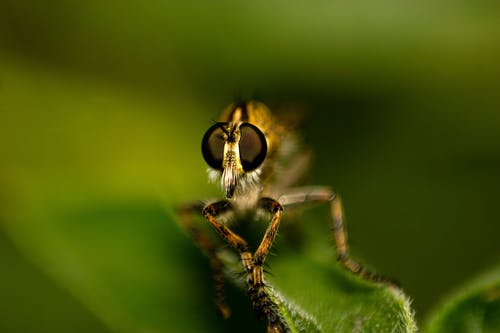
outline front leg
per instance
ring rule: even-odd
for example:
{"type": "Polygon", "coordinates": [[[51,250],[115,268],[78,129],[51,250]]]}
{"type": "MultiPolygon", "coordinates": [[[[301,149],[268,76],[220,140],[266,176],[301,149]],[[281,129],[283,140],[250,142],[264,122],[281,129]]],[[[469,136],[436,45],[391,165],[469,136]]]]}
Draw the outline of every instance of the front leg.
{"type": "Polygon", "coordinates": [[[249,293],[252,300],[252,304],[256,311],[267,317],[268,323],[268,332],[279,333],[287,331],[286,327],[281,319],[277,306],[270,298],[265,288],[262,266],[269,252],[278,230],[282,214],[283,208],[279,202],[270,198],[262,198],[259,202],[259,208],[263,209],[272,214],[272,218],[267,228],[263,238],[258,248],[254,254],[253,266],[253,285],[249,285],[249,293]]]}
{"type": "Polygon", "coordinates": [[[283,208],[279,202],[273,199],[269,198],[262,198],[259,202],[259,208],[263,209],[269,213],[273,214],[272,218],[267,228],[263,238],[258,248],[254,254],[254,258],[253,262],[254,266],[253,271],[254,279],[254,285],[259,286],[263,285],[263,278],[262,267],[271,247],[279,227],[280,222],[283,210],[283,208]]]}
{"type": "Polygon", "coordinates": [[[217,220],[217,216],[232,209],[230,202],[225,200],[206,205],[203,209],[203,214],[207,220],[219,235],[233,248],[239,252],[243,266],[247,275],[247,282],[253,282],[253,269],[252,256],[248,248],[248,243],[241,237],[235,233],[219,221],[217,220]]]}

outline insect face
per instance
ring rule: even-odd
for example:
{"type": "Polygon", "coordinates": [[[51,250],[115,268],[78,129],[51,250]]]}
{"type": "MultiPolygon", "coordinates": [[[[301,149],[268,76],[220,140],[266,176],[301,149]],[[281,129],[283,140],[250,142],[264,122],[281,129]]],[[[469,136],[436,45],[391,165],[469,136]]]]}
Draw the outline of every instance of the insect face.
{"type": "Polygon", "coordinates": [[[266,137],[258,127],[248,122],[234,121],[229,122],[219,122],[210,127],[205,134],[202,140],[202,153],[205,160],[212,169],[219,171],[221,178],[221,184],[225,192],[227,198],[232,198],[237,188],[244,192],[247,183],[254,182],[255,178],[259,173],[258,169],[265,160],[267,152],[267,144],[266,137]]]}

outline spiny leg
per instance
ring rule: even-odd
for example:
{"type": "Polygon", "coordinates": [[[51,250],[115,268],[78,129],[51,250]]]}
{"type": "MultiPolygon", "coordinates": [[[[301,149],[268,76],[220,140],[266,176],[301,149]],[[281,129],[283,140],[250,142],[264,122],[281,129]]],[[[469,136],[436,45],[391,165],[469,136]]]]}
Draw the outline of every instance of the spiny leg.
{"type": "Polygon", "coordinates": [[[268,254],[278,230],[283,210],[283,208],[279,202],[273,199],[269,198],[262,198],[259,202],[259,207],[272,214],[272,218],[267,228],[263,238],[259,246],[255,252],[253,262],[254,266],[253,270],[254,274],[254,285],[257,286],[263,285],[263,279],[262,266],[268,254]]]}
{"type": "Polygon", "coordinates": [[[225,301],[225,282],[223,272],[223,264],[217,254],[218,248],[211,238],[204,234],[202,229],[198,228],[193,221],[193,214],[201,214],[204,206],[202,203],[192,203],[190,204],[185,204],[178,208],[179,221],[181,225],[189,234],[200,249],[208,256],[213,275],[215,294],[214,302],[217,310],[222,317],[226,319],[230,316],[230,310],[225,301]]]}
{"type": "Polygon", "coordinates": [[[303,204],[319,202],[331,202],[332,230],[337,253],[337,260],[349,271],[363,278],[377,282],[383,282],[395,285],[397,284],[389,278],[377,274],[366,269],[350,257],[348,246],[347,233],[344,226],[344,217],[342,205],[340,197],[338,196],[328,188],[312,188],[297,189],[291,193],[280,197],[280,201],[285,208],[299,206],[303,204]]]}
{"type": "Polygon", "coordinates": [[[363,278],[376,282],[381,282],[396,286],[399,284],[391,279],[373,272],[367,269],[349,256],[347,233],[344,226],[343,209],[341,199],[339,196],[335,196],[331,203],[332,227],[334,235],[334,238],[337,250],[337,260],[346,268],[353,273],[363,278]]]}
{"type": "Polygon", "coordinates": [[[259,202],[259,207],[272,214],[272,218],[267,228],[263,238],[259,246],[254,254],[253,265],[253,285],[249,285],[249,293],[252,300],[252,305],[260,314],[265,315],[268,321],[268,332],[285,332],[285,327],[281,320],[277,306],[270,298],[264,287],[263,267],[262,267],[274,240],[280,224],[283,208],[279,202],[270,198],[262,198],[259,202]]]}
{"type": "Polygon", "coordinates": [[[253,282],[253,269],[252,256],[249,251],[247,242],[241,237],[232,231],[218,220],[217,221],[217,216],[231,209],[231,205],[228,201],[225,200],[217,202],[208,205],[203,208],[203,214],[207,220],[221,237],[233,248],[239,252],[243,266],[247,275],[247,283],[253,282]]]}

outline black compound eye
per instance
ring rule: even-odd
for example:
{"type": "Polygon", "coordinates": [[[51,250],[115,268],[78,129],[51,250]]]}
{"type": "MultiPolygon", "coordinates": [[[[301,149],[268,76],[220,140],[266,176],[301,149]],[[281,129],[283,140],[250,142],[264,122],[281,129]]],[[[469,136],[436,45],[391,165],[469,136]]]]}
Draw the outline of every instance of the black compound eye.
{"type": "Polygon", "coordinates": [[[208,165],[213,168],[219,170],[223,170],[223,158],[225,141],[224,138],[224,132],[223,127],[227,125],[226,123],[217,123],[208,129],[204,136],[202,140],[202,151],[203,157],[208,165]]]}
{"type": "Polygon", "coordinates": [[[255,169],[259,167],[263,162],[266,156],[267,152],[267,144],[266,139],[264,135],[257,127],[249,123],[245,123],[240,126],[240,132],[241,134],[239,144],[240,159],[244,171],[250,171],[255,169]]]}

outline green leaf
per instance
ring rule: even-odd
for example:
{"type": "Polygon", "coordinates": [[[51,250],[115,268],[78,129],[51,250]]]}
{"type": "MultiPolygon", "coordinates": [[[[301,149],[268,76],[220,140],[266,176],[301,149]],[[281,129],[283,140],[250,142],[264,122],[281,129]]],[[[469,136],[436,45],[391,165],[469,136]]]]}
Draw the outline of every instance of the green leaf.
{"type": "MultiPolygon", "coordinates": [[[[414,332],[416,328],[409,302],[406,296],[400,291],[384,285],[378,285],[347,276],[347,273],[334,268],[334,264],[328,265],[311,262],[304,257],[297,260],[289,259],[276,267],[276,275],[272,280],[279,289],[290,301],[285,301],[290,311],[299,313],[306,312],[314,321],[320,332],[414,332]],[[294,276],[293,282],[285,281],[287,276],[294,276]]],[[[296,327],[301,327],[302,318],[294,316],[293,320],[296,327]]],[[[309,332],[309,330],[295,330],[299,332],[309,332]]]]}
{"type": "MultiPolygon", "coordinates": [[[[235,317],[226,324],[216,317],[211,300],[212,290],[210,272],[203,257],[199,255],[189,239],[183,236],[170,214],[166,214],[159,204],[135,201],[110,203],[91,202],[78,209],[61,206],[48,212],[38,211],[38,218],[21,221],[23,226],[7,225],[7,229],[29,257],[34,258],[48,274],[66,288],[114,332],[135,332],[140,331],[163,332],[230,331],[232,326],[244,324],[253,332],[258,325],[243,292],[229,300],[230,304],[236,302],[235,317]],[[197,314],[197,320],[192,320],[194,310],[197,314]]],[[[333,262],[327,265],[285,248],[282,255],[274,257],[270,268],[273,276],[269,278],[272,298],[280,303],[280,311],[293,332],[350,332],[354,331],[373,332],[387,331],[398,332],[413,332],[415,327],[406,297],[394,289],[360,280],[337,268],[333,262]]]]}
{"type": "Polygon", "coordinates": [[[500,267],[499,267],[458,290],[442,302],[442,305],[435,310],[430,317],[427,327],[427,333],[465,333],[480,332],[487,333],[500,332],[500,267]]]}
{"type": "MultiPolygon", "coordinates": [[[[324,259],[332,256],[327,255],[314,258],[303,251],[287,245],[282,238],[278,247],[279,255],[272,258],[272,262],[269,266],[269,272],[266,276],[268,281],[268,286],[267,290],[271,297],[278,305],[280,312],[291,332],[416,332],[416,326],[409,300],[402,291],[395,287],[380,283],[376,283],[364,280],[346,271],[338,266],[333,259],[329,261],[324,259]]],[[[227,275],[233,278],[235,283],[244,289],[243,283],[237,278],[241,275],[240,263],[234,258],[228,261],[228,256],[224,256],[226,262],[233,270],[227,275]]],[[[319,236],[318,241],[324,240],[326,245],[328,241],[319,236]]],[[[333,247],[329,252],[333,254],[333,247]]]]}

